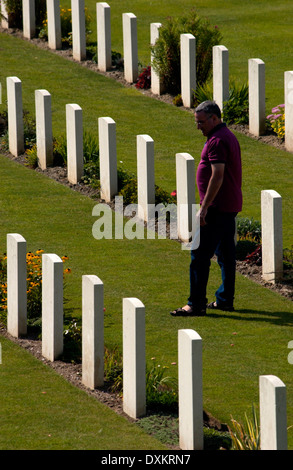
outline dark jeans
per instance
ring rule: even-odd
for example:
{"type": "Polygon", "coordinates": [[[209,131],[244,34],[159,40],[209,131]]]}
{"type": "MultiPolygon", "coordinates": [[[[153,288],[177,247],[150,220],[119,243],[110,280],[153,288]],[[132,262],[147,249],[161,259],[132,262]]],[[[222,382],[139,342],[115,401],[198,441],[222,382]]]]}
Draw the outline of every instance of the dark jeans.
{"type": "Polygon", "coordinates": [[[235,218],[238,213],[219,212],[217,209],[210,207],[206,219],[206,225],[201,227],[200,232],[200,246],[195,250],[191,251],[190,276],[190,296],[188,300],[188,305],[198,308],[204,307],[207,303],[206,292],[210,268],[211,258],[216,254],[222,277],[222,284],[216,292],[216,301],[219,306],[233,306],[235,287],[235,273],[236,269],[235,252],[235,218]]]}

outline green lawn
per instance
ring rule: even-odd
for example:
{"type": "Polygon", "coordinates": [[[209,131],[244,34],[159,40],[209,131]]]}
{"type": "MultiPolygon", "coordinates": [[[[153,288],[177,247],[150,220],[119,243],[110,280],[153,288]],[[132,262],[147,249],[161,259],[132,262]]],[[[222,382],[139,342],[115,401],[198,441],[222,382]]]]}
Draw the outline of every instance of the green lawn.
{"type": "MultiPolygon", "coordinates": [[[[137,297],[146,305],[146,346],[147,360],[155,356],[159,363],[169,367],[171,375],[177,376],[177,340],[178,328],[193,328],[203,339],[204,407],[220,420],[229,422],[231,413],[236,420],[243,420],[245,412],[250,413],[252,403],[258,405],[258,377],[262,374],[274,374],[285,382],[287,389],[288,427],[293,423],[292,365],[288,363],[288,342],[293,339],[292,326],[293,303],[237,274],[237,293],[234,313],[215,312],[204,318],[172,318],[168,311],[185,303],[188,295],[188,276],[189,254],[174,240],[95,240],[92,235],[94,201],[5,158],[0,156],[0,216],[1,220],[0,252],[6,252],[6,233],[16,232],[26,237],[29,252],[40,248],[60,255],[68,255],[72,273],[66,279],[65,317],[81,316],[81,275],[96,274],[105,284],[105,342],[110,347],[122,345],[122,298],[137,297]]],[[[168,191],[175,189],[175,153],[189,152],[198,164],[204,138],[196,131],[192,114],[146,97],[134,89],[125,88],[113,81],[14,37],[0,34],[0,79],[3,90],[3,103],[0,112],[6,109],[6,76],[16,75],[22,80],[24,108],[34,115],[34,89],[45,88],[52,93],[54,136],[65,133],[65,104],[77,102],[83,108],[85,128],[98,136],[98,117],[111,116],[117,122],[117,153],[125,168],[136,172],[136,134],[149,134],[155,141],[156,163],[156,183],[168,191]]],[[[66,435],[62,441],[61,432],[66,422],[63,418],[69,405],[70,410],[66,433],[75,433],[72,423],[88,405],[90,410],[100,406],[66,384],[27,355],[1,339],[4,353],[13,349],[16,362],[13,366],[2,364],[1,397],[8,394],[1,411],[9,423],[1,429],[0,448],[8,448],[13,428],[16,433],[14,448],[53,448],[58,445],[68,448],[112,447],[105,440],[95,444],[96,433],[90,430],[99,428],[96,412],[90,412],[89,444],[85,444],[86,436],[78,442],[74,434],[71,447],[66,435]],[[39,440],[33,433],[26,438],[21,431],[23,425],[33,413],[30,402],[27,413],[23,406],[28,375],[21,377],[26,383],[12,388],[20,359],[23,368],[36,374],[36,383],[46,384],[42,374],[56,385],[55,404],[58,410],[54,424],[42,404],[49,394],[42,394],[37,386],[34,397],[38,407],[32,421],[40,430],[39,440]],[[64,386],[64,396],[76,393],[83,404],[75,407],[71,400],[57,399],[64,386]],[[11,411],[14,400],[18,411],[14,420],[11,411]]],[[[292,35],[289,25],[289,2],[245,2],[237,3],[228,0],[223,6],[212,0],[207,4],[200,0],[196,6],[223,30],[226,45],[231,53],[231,73],[246,77],[248,58],[257,56],[269,62],[267,76],[268,108],[282,101],[283,72],[291,68],[287,51],[292,35]]],[[[275,189],[283,196],[283,220],[284,248],[293,245],[293,191],[292,187],[293,161],[292,155],[237,134],[242,148],[244,206],[242,215],[260,220],[260,193],[262,189],[275,189]]],[[[113,49],[122,51],[120,13],[130,11],[141,17],[139,40],[141,61],[147,63],[149,22],[162,21],[166,15],[166,2],[160,2],[152,12],[151,2],[117,2],[110,2],[112,15],[113,49]]],[[[190,0],[183,2],[168,1],[168,14],[179,15],[183,7],[193,5],[190,0]]],[[[219,280],[219,270],[213,262],[208,294],[211,300],[219,280]]],[[[288,432],[289,446],[293,450],[293,436],[291,428],[288,432]]],[[[129,438],[124,447],[132,448],[129,438]]],[[[94,12],[94,2],[87,4],[94,12]]],[[[138,438],[136,448],[143,448],[138,438]]],[[[158,444],[149,442],[149,449],[158,444]]]]}
{"type": "MultiPolygon", "coordinates": [[[[174,318],[169,315],[169,310],[185,302],[188,294],[188,274],[189,252],[181,250],[179,242],[166,240],[95,240],[92,236],[92,226],[95,219],[91,214],[95,202],[41,175],[1,156],[0,163],[2,185],[0,189],[1,217],[0,251],[6,251],[6,234],[10,232],[20,233],[26,238],[29,252],[41,248],[48,252],[70,256],[67,264],[73,271],[66,279],[65,296],[65,316],[81,317],[81,278],[83,274],[95,274],[103,280],[105,291],[105,344],[110,347],[122,348],[122,298],[131,296],[139,298],[146,306],[146,353],[148,364],[154,356],[160,365],[169,367],[169,374],[177,377],[177,366],[171,364],[177,361],[177,339],[178,329],[185,328],[195,329],[203,339],[204,408],[224,422],[229,422],[231,413],[236,419],[242,419],[245,412],[250,413],[251,403],[258,404],[258,377],[262,374],[275,374],[286,384],[288,392],[288,426],[293,422],[292,367],[287,361],[288,343],[292,338],[292,302],[287,300],[237,274],[236,311],[231,314],[220,312],[211,313],[205,318],[174,318]]],[[[208,294],[211,299],[219,281],[219,271],[213,262],[208,294]]],[[[289,444],[293,449],[293,435],[289,430],[289,444]]]]}
{"type": "Polygon", "coordinates": [[[2,363],[0,367],[1,418],[0,427],[0,450],[122,450],[165,449],[162,444],[143,432],[139,428],[98,401],[70,384],[50,368],[41,363],[28,352],[6,339],[0,336],[2,355],[2,363]]]}
{"type": "MultiPolygon", "coordinates": [[[[125,88],[116,82],[57,56],[19,39],[4,34],[0,35],[0,62],[6,65],[0,69],[0,79],[3,86],[3,103],[0,107],[0,111],[6,109],[6,77],[16,75],[22,80],[23,92],[23,105],[34,117],[34,90],[39,89],[47,89],[52,95],[53,134],[57,137],[65,133],[65,104],[75,102],[82,107],[84,128],[98,137],[98,117],[109,116],[115,120],[117,128],[117,155],[118,163],[128,170],[136,172],[136,134],[149,134],[155,141],[155,176],[156,184],[170,192],[176,188],[175,161],[175,154],[179,152],[190,153],[198,164],[204,139],[200,132],[196,130],[192,114],[176,107],[149,98],[132,88],[125,88]],[[38,73],[34,73],[37,67],[38,73]]],[[[293,191],[292,178],[287,176],[293,174],[293,155],[273,148],[237,134],[241,145],[243,157],[243,180],[244,202],[242,215],[260,220],[260,195],[262,189],[274,189],[280,193],[283,199],[284,247],[291,247],[293,238],[293,227],[291,222],[293,215],[293,191]]]]}

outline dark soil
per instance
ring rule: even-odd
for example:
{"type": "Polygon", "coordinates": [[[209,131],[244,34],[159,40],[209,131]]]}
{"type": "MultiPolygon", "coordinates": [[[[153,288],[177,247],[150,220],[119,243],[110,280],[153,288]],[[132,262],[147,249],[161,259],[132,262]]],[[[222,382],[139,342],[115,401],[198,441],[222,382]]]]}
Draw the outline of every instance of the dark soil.
{"type": "MultiPolygon", "coordinates": [[[[111,392],[109,383],[102,388],[91,390],[86,387],[82,384],[82,365],[64,362],[59,360],[52,362],[47,360],[42,356],[41,347],[41,341],[28,335],[27,337],[17,339],[8,334],[6,328],[0,325],[0,334],[5,337],[16,343],[27,350],[38,359],[53,369],[73,385],[82,389],[87,393],[106,405],[127,419],[133,422],[138,421],[131,418],[123,412],[122,397],[118,394],[111,392]]],[[[246,261],[237,261],[237,270],[243,275],[264,286],[275,291],[293,301],[293,276],[292,272],[285,272],[285,276],[283,280],[275,284],[265,282],[262,278],[262,271],[261,264],[250,263],[246,261]]],[[[58,166],[42,170],[38,168],[34,170],[40,172],[57,181],[72,188],[72,189],[90,197],[99,200],[99,195],[97,191],[85,184],[81,183],[74,185],[68,182],[67,177],[67,171],[65,167],[58,166]]],[[[247,125],[231,125],[231,129],[244,134],[265,144],[274,146],[280,149],[285,150],[284,142],[271,133],[264,136],[256,137],[250,134],[247,125]]],[[[23,38],[22,31],[11,29],[7,30],[0,27],[0,31],[9,34],[14,35],[35,44],[39,47],[62,56],[67,59],[74,61],[71,49],[65,49],[58,51],[51,51],[48,47],[47,42],[37,39],[28,40],[23,38]]],[[[204,410],[204,422],[205,426],[221,431],[227,431],[227,426],[221,423],[207,412],[204,410]]],[[[102,74],[119,82],[127,87],[134,87],[135,85],[127,83],[124,78],[122,71],[114,69],[113,70],[102,74]]],[[[173,96],[166,94],[159,96],[155,95],[149,90],[139,90],[143,94],[155,99],[163,101],[173,106],[173,96]]],[[[10,154],[2,151],[7,157],[21,164],[26,165],[25,155],[14,157],[10,154]]],[[[91,61],[84,61],[79,64],[99,73],[97,65],[91,61]]],[[[174,445],[170,446],[175,449],[179,449],[176,443],[176,436],[174,436],[174,445]]],[[[174,415],[170,414],[169,419],[174,421],[174,415]]],[[[187,112],[193,112],[193,110],[185,108],[187,112]]],[[[150,415],[153,412],[149,410],[150,415]]]]}

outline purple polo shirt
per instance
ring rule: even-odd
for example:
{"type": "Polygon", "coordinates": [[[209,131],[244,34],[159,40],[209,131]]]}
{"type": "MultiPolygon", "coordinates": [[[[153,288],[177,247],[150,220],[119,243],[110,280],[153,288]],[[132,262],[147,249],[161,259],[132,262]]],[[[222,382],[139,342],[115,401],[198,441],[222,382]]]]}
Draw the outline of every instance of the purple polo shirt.
{"type": "Polygon", "coordinates": [[[242,209],[242,197],[241,184],[242,180],[241,157],[240,147],[237,139],[233,133],[227,128],[225,123],[221,123],[213,129],[209,135],[202,151],[201,158],[198,166],[196,178],[201,204],[204,198],[212,172],[210,167],[214,163],[225,163],[225,168],[224,177],[222,185],[212,204],[221,211],[226,212],[240,212],[242,209]]]}

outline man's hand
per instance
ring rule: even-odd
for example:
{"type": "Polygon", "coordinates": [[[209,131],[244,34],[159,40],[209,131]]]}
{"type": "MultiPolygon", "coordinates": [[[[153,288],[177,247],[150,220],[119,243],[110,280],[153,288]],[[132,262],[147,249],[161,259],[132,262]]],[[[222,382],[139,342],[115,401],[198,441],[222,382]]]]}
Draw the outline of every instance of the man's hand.
{"type": "Polygon", "coordinates": [[[208,186],[207,191],[200,210],[200,226],[206,225],[206,220],[205,220],[208,208],[211,204],[216,196],[222,184],[224,178],[225,164],[223,163],[211,164],[212,174],[208,186]]]}

